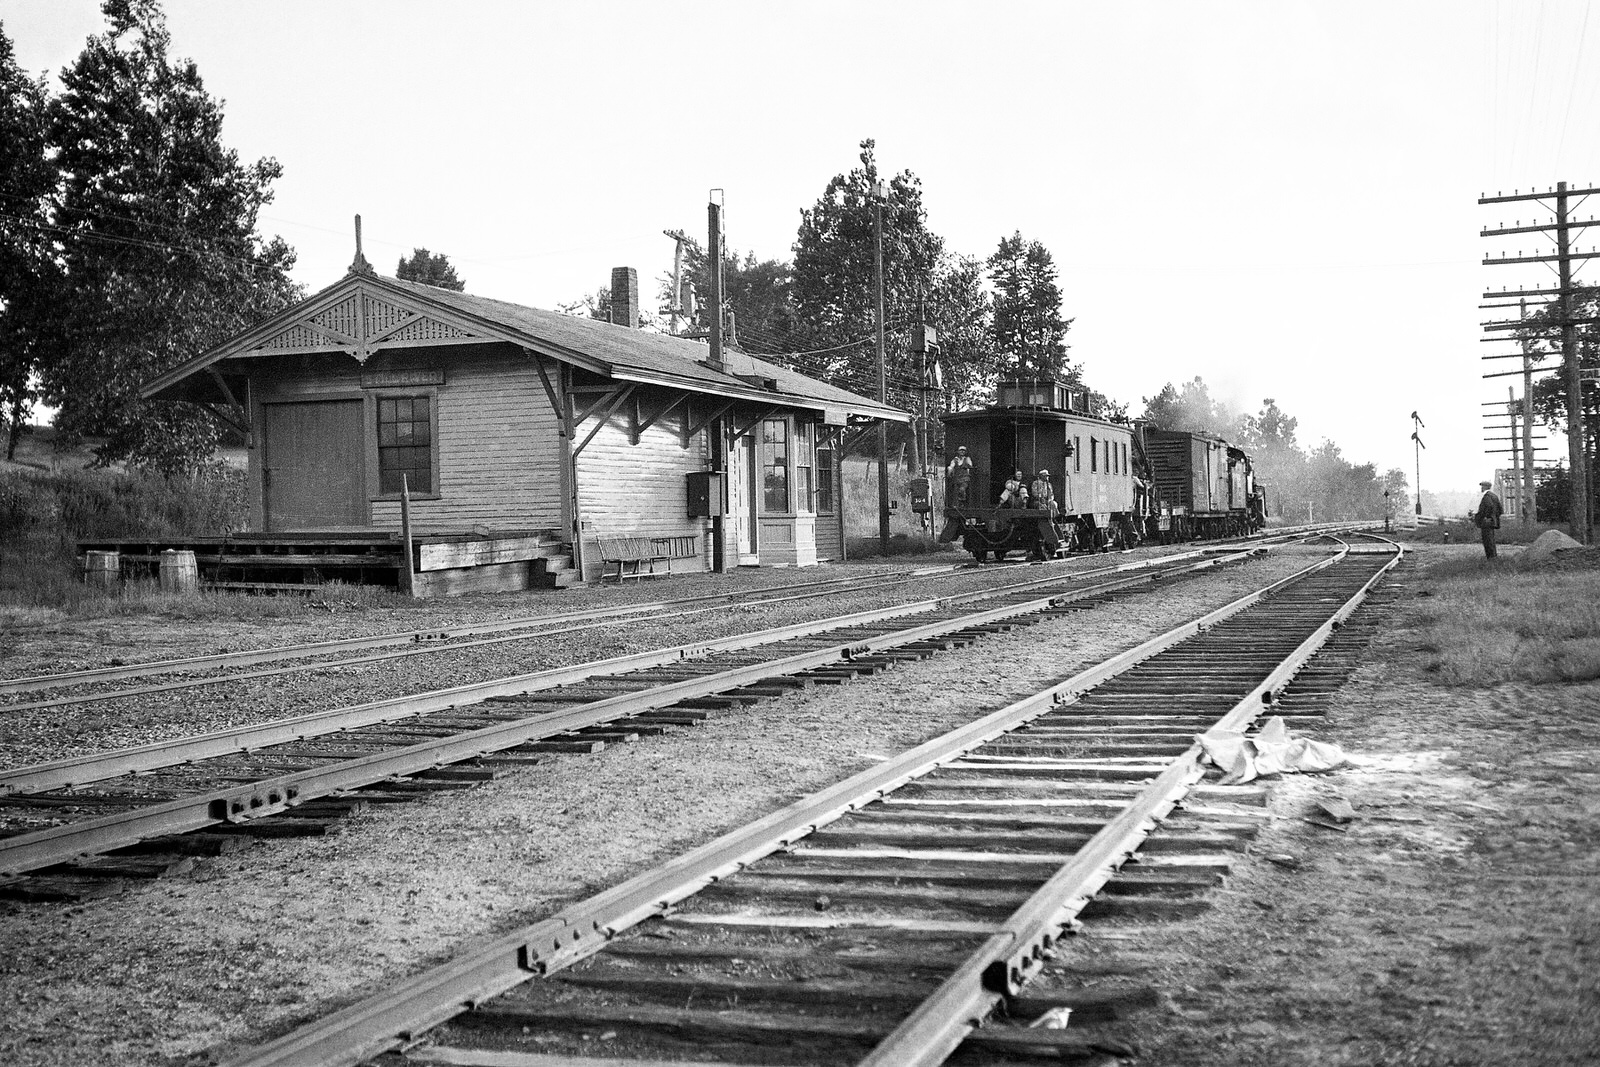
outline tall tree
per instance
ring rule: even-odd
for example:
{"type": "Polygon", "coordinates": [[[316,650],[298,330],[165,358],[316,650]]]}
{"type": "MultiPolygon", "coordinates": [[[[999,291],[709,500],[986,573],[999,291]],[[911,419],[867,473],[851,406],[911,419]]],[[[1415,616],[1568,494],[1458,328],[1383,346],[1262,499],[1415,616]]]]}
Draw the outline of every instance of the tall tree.
{"type": "Polygon", "coordinates": [[[907,169],[887,179],[886,195],[879,205],[871,191],[881,177],[875,157],[875,141],[868,139],[860,143],[859,166],[830,180],[814,207],[801,210],[801,222],[794,246],[794,297],[800,328],[808,347],[825,359],[820,369],[828,379],[860,390],[875,381],[872,347],[875,319],[874,210],[881,206],[883,239],[883,280],[885,316],[891,330],[887,356],[892,399],[909,405],[917,390],[916,369],[911,367],[905,327],[917,313],[918,305],[932,290],[944,241],[927,228],[920,179],[907,169]]]}
{"type": "Polygon", "coordinates": [[[937,362],[942,371],[944,400],[947,408],[953,410],[984,405],[993,401],[995,384],[1001,370],[994,342],[992,301],[984,286],[984,263],[971,256],[947,256],[941,261],[927,305],[928,318],[938,333],[937,362]]]}
{"type": "Polygon", "coordinates": [[[401,280],[419,283],[453,291],[464,291],[465,283],[457,275],[447,256],[441,253],[431,253],[427,248],[415,248],[411,257],[401,257],[396,268],[396,277],[401,280]]]}
{"type": "Polygon", "coordinates": [[[1071,321],[1062,318],[1062,296],[1057,280],[1057,271],[1051,254],[1040,242],[1026,240],[1016,231],[1011,237],[1003,238],[986,263],[996,292],[993,299],[993,326],[996,344],[1008,373],[1048,377],[1077,384],[1081,378],[1081,370],[1067,366],[1065,337],[1071,321]]]}
{"type": "Polygon", "coordinates": [[[49,236],[50,198],[57,181],[57,171],[49,158],[46,109],[47,95],[43,81],[30,80],[16,64],[13,46],[0,23],[0,146],[0,260],[0,419],[6,459],[13,459],[36,396],[35,377],[41,346],[41,332],[47,323],[45,307],[57,274],[54,245],[49,236]]]}
{"type": "Polygon", "coordinates": [[[76,62],[62,73],[63,93],[52,102],[50,131],[62,177],[57,214],[65,279],[53,307],[57,327],[40,363],[44,397],[59,407],[58,427],[106,438],[97,455],[102,462],[123,458],[158,471],[179,471],[210,454],[219,438],[219,423],[208,411],[189,405],[144,403],[136,397],[139,385],[290,303],[301,294],[288,276],[295,254],[279,237],[266,242],[255,233],[259,210],[273,199],[270,186],[282,170],[270,157],[248,165],[221,142],[222,105],[207,93],[194,62],[169,58],[170,38],[157,0],[104,0],[108,31],[90,38],[76,62]]]}
{"type": "Polygon", "coordinates": [[[1168,382],[1154,397],[1144,397],[1145,407],[1142,418],[1165,430],[1179,430],[1226,435],[1235,428],[1236,417],[1226,404],[1214,401],[1206,384],[1201,377],[1197,376],[1178,389],[1168,382]]]}

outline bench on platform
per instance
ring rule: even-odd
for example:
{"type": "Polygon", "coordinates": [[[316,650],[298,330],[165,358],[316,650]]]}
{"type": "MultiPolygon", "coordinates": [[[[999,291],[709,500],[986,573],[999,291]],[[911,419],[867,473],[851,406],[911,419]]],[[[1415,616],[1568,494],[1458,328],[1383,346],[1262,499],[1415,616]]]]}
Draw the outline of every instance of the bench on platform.
{"type": "Polygon", "coordinates": [[[628,536],[596,538],[595,545],[602,564],[601,580],[610,576],[612,564],[616,566],[616,575],[619,585],[625,577],[641,578],[647,574],[654,575],[656,562],[669,562],[675,558],[688,558],[694,555],[694,536],[660,537],[628,536]],[[641,569],[642,564],[648,564],[648,571],[641,569]]]}

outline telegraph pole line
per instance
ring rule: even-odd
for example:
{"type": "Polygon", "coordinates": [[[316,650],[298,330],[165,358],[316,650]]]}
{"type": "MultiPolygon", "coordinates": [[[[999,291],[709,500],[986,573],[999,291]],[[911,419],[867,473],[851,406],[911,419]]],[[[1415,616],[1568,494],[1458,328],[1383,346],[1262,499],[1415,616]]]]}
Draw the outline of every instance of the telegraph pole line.
{"type": "MultiPolygon", "coordinates": [[[[1572,231],[1600,224],[1597,220],[1576,221],[1572,216],[1573,197],[1584,198],[1600,192],[1597,188],[1570,190],[1564,181],[1543,193],[1514,191],[1512,196],[1480,197],[1478,204],[1553,201],[1554,219],[1548,223],[1521,224],[1480,231],[1483,237],[1537,232],[1554,238],[1555,255],[1485,256],[1484,265],[1535,263],[1554,264],[1558,279],[1556,290],[1524,290],[1508,294],[1485,293],[1485,297],[1542,295],[1555,297],[1550,306],[1558,316],[1562,370],[1567,400],[1568,455],[1572,489],[1569,523],[1572,536],[1582,544],[1593,543],[1589,502],[1591,488],[1587,446],[1588,430],[1583,402],[1576,337],[1574,263],[1600,257],[1600,251],[1577,252],[1572,247],[1572,231]]],[[[1531,403],[1531,366],[1526,358],[1527,332],[1522,332],[1525,382],[1524,433],[1529,433],[1526,417],[1531,403]]],[[[1510,323],[1487,323],[1485,329],[1507,329],[1510,323]]]]}

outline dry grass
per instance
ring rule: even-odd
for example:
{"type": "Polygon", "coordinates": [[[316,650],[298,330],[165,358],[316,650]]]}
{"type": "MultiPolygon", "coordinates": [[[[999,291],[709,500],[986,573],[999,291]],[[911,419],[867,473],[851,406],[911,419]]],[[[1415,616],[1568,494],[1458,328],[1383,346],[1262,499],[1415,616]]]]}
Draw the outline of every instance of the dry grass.
{"type": "Polygon", "coordinates": [[[1545,683],[1574,682],[1600,678],[1600,569],[1573,569],[1559,565],[1523,564],[1515,557],[1488,562],[1467,549],[1459,556],[1429,565],[1411,612],[1420,637],[1419,650],[1428,656],[1423,667],[1441,684],[1456,686],[1488,686],[1506,682],[1545,683]]]}

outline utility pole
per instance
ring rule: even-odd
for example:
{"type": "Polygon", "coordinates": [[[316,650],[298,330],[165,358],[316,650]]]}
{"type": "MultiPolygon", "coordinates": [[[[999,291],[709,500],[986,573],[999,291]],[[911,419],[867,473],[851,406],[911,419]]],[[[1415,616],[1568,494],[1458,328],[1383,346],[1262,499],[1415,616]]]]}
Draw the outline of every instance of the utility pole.
{"type": "MultiPolygon", "coordinates": [[[[875,320],[877,399],[881,405],[887,406],[887,392],[882,251],[882,206],[887,194],[887,185],[880,180],[873,184],[875,297],[875,320]]],[[[879,468],[878,472],[880,551],[885,560],[890,556],[890,519],[888,475],[888,440],[887,421],[880,419],[878,424],[879,468]]]]}
{"type": "MultiPolygon", "coordinates": [[[[1569,521],[1572,537],[1585,545],[1593,542],[1589,501],[1591,486],[1586,442],[1588,437],[1576,340],[1576,325],[1597,322],[1595,318],[1576,319],[1573,262],[1596,258],[1600,252],[1575,252],[1571,245],[1572,230],[1599,225],[1600,220],[1576,221],[1571,216],[1572,198],[1600,194],[1600,189],[1570,190],[1564,181],[1543,193],[1514,191],[1512,196],[1480,197],[1478,204],[1536,201],[1555,212],[1550,222],[1494,228],[1481,230],[1481,237],[1537,232],[1555,238],[1555,255],[1485,256],[1484,265],[1535,263],[1554,264],[1559,284],[1555,290],[1524,290],[1485,294],[1485,299],[1536,296],[1555,298],[1545,304],[1558,314],[1559,340],[1567,405],[1568,455],[1572,489],[1569,521]]],[[[1527,335],[1520,321],[1484,323],[1486,331],[1518,329],[1525,342],[1527,335]]],[[[1531,394],[1531,374],[1525,361],[1524,435],[1528,433],[1526,421],[1531,394]]],[[[1511,354],[1484,358],[1510,358],[1511,354]]]]}
{"type": "Polygon", "coordinates": [[[1425,427],[1416,410],[1410,414],[1414,424],[1411,438],[1414,442],[1414,449],[1416,469],[1416,493],[1415,514],[1420,518],[1422,514],[1420,468],[1420,451],[1426,448],[1419,435],[1418,430],[1425,427]]]}
{"type": "MultiPolygon", "coordinates": [[[[711,279],[708,365],[715,371],[725,371],[725,365],[722,360],[722,311],[723,289],[722,264],[722,205],[719,200],[723,190],[712,189],[708,198],[708,245],[711,257],[711,279]]],[[[712,469],[724,472],[722,506],[712,520],[713,555],[712,566],[715,572],[731,571],[725,544],[726,530],[723,514],[728,510],[728,502],[735,489],[729,482],[734,473],[729,454],[731,449],[738,447],[738,441],[729,440],[725,419],[713,419],[706,431],[712,446],[712,469]]],[[[751,514],[744,521],[755,523],[751,514]]]]}
{"type": "Polygon", "coordinates": [[[672,279],[672,287],[667,310],[669,317],[669,333],[675,336],[680,335],[680,322],[683,316],[692,313],[687,310],[683,294],[683,281],[682,277],[684,250],[688,237],[682,230],[664,230],[664,235],[674,240],[675,244],[672,279]]]}

